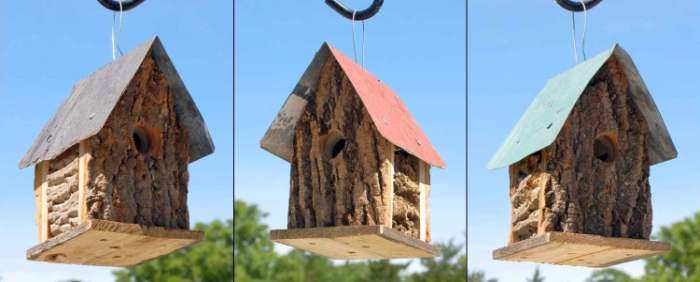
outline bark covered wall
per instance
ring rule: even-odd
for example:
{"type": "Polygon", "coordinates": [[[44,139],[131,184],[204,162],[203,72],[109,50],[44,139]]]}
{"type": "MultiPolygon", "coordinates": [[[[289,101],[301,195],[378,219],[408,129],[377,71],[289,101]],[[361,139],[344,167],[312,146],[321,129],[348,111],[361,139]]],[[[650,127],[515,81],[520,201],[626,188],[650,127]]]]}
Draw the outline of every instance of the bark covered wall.
{"type": "Polygon", "coordinates": [[[54,159],[49,162],[49,166],[47,178],[48,183],[47,188],[48,222],[49,232],[49,238],[56,236],[69,230],[79,224],[78,215],[78,210],[79,206],[78,199],[78,190],[79,154],[78,145],[75,145],[54,159]]]}
{"type": "Polygon", "coordinates": [[[392,228],[396,229],[413,238],[420,238],[420,192],[419,171],[420,167],[418,159],[402,150],[395,152],[394,161],[394,166],[395,170],[394,179],[394,184],[393,221],[392,228]]]}
{"type": "Polygon", "coordinates": [[[628,85],[621,68],[615,60],[610,60],[595,76],[577,102],[554,143],[548,147],[510,166],[510,194],[512,206],[512,225],[511,242],[522,240],[544,231],[557,231],[594,234],[604,236],[649,239],[652,215],[649,181],[649,160],[645,150],[649,134],[645,120],[635,105],[629,93],[628,85]],[[612,141],[613,154],[601,154],[594,141],[607,139],[612,141]]]}
{"type": "Polygon", "coordinates": [[[166,79],[149,56],[138,71],[100,132],[89,139],[89,149],[92,157],[88,164],[89,174],[87,194],[87,205],[89,218],[183,229],[189,229],[189,218],[187,205],[188,163],[188,138],[184,127],[178,123],[174,109],[174,101],[166,79]],[[140,152],[134,139],[134,130],[141,130],[148,139],[148,151],[144,153],[140,152]]]}
{"type": "Polygon", "coordinates": [[[300,228],[351,225],[391,225],[390,211],[392,195],[389,188],[393,178],[391,164],[393,153],[393,146],[378,133],[368,113],[335,59],[329,58],[322,68],[317,91],[310,99],[296,127],[293,158],[291,163],[290,192],[288,216],[288,228],[300,228]],[[344,146],[337,146],[337,156],[333,157],[331,142],[339,138],[345,139],[344,146]]]}

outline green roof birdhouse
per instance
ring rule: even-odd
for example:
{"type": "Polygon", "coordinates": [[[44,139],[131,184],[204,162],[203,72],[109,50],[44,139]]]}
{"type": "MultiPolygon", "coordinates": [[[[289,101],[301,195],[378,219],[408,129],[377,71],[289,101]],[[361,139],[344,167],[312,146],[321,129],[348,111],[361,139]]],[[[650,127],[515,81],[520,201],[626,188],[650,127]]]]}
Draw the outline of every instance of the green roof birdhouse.
{"type": "Polygon", "coordinates": [[[156,37],[76,83],[68,97],[44,128],[19,165],[21,169],[35,164],[34,192],[36,203],[36,220],[39,231],[39,244],[26,251],[28,259],[51,262],[113,266],[131,266],[172,252],[202,239],[202,232],[189,230],[189,216],[187,203],[188,185],[188,164],[213,152],[214,148],[204,121],[158,38],[156,37]]]}
{"type": "Polygon", "coordinates": [[[328,44],[323,44],[261,141],[261,147],[291,163],[290,191],[288,211],[288,230],[271,230],[270,237],[273,241],[336,259],[377,259],[431,257],[436,256],[436,249],[430,245],[429,195],[430,191],[430,166],[444,167],[444,163],[406,107],[390,88],[328,44]]]}
{"type": "Polygon", "coordinates": [[[677,153],[661,116],[629,55],[620,46],[616,45],[609,50],[590,59],[551,79],[535,99],[488,164],[489,169],[508,167],[510,181],[511,223],[507,246],[493,252],[494,259],[596,267],[603,267],[665,252],[671,248],[667,243],[649,241],[652,225],[651,192],[649,182],[650,166],[676,157],[677,153]]]}

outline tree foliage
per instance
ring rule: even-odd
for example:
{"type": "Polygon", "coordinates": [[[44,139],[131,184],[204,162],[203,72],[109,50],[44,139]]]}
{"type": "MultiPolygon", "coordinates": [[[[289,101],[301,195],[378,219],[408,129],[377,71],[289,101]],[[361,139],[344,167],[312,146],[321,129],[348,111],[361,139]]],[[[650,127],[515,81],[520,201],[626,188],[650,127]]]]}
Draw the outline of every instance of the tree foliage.
{"type": "Polygon", "coordinates": [[[436,244],[441,254],[436,258],[424,258],[420,259],[420,263],[426,270],[423,272],[411,274],[411,282],[446,281],[444,282],[459,281],[464,281],[464,277],[467,275],[466,260],[466,255],[459,255],[463,245],[457,245],[451,240],[443,244],[436,244]]]}
{"type": "Polygon", "coordinates": [[[646,260],[645,273],[642,281],[700,281],[700,213],[697,213],[693,216],[673,224],[669,227],[662,227],[657,237],[660,240],[671,244],[672,248],[668,254],[661,256],[652,257],[646,260]]]}
{"type": "Polygon", "coordinates": [[[539,267],[536,267],[534,272],[532,278],[529,278],[525,281],[530,282],[544,282],[544,278],[541,273],[539,269],[539,267]]]}
{"type": "Polygon", "coordinates": [[[198,223],[194,229],[203,231],[205,235],[203,241],[189,248],[162,257],[137,266],[113,272],[117,282],[135,282],[158,281],[176,282],[193,281],[230,281],[233,276],[233,223],[231,219],[225,222],[214,221],[209,224],[198,223]]]}
{"type": "Polygon", "coordinates": [[[638,280],[633,278],[628,274],[621,270],[616,269],[612,268],[608,268],[600,270],[594,271],[592,275],[585,282],[637,282],[638,280]]]}

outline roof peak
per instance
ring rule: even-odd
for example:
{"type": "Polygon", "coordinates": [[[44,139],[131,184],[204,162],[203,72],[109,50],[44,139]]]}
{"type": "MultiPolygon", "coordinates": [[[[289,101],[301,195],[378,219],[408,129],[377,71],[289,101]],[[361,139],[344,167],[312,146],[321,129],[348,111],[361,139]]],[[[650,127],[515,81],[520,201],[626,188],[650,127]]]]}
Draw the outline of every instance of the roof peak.
{"type": "Polygon", "coordinates": [[[315,94],[322,66],[330,56],[338,63],[367,110],[379,133],[390,142],[429,164],[436,167],[445,168],[445,163],[441,158],[399,97],[390,88],[361,66],[354,62],[327,42],[324,42],[319,50],[280,110],[277,116],[268,129],[261,141],[262,148],[288,161],[292,158],[292,142],[297,121],[303,112],[310,96],[315,94]]]}
{"type": "Polygon", "coordinates": [[[213,145],[205,124],[189,93],[170,60],[158,37],[154,36],[126,54],[102,67],[87,77],[77,82],[73,87],[70,94],[53,116],[45,125],[41,132],[19,164],[19,168],[24,168],[42,161],[52,159],[79,142],[96,134],[101,130],[109,116],[136,73],[140,68],[147,56],[152,56],[156,64],[167,79],[175,100],[175,110],[182,123],[189,131],[190,153],[190,162],[194,161],[213,152],[213,145]]]}
{"type": "Polygon", "coordinates": [[[613,47],[565,71],[549,80],[527,109],[525,113],[517,123],[503,144],[489,162],[487,168],[494,169],[510,165],[533,153],[545,148],[552,144],[566,121],[571,111],[590,81],[605,65],[609,60],[614,59],[618,60],[628,81],[632,98],[647,122],[650,133],[650,141],[647,148],[651,165],[675,158],[677,153],[660,113],[630,56],[617,42],[613,47]]]}

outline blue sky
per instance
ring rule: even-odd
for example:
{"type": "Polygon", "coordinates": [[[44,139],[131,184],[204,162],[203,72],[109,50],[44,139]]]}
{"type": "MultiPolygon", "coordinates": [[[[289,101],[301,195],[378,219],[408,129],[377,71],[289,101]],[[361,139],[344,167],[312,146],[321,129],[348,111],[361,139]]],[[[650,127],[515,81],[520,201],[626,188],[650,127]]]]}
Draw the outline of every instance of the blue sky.
{"type": "MultiPolygon", "coordinates": [[[[78,278],[88,281],[112,281],[111,268],[78,266],[30,262],[25,260],[25,250],[37,243],[37,229],[34,223],[33,168],[18,170],[17,164],[41,129],[68,94],[74,83],[111,61],[110,33],[113,14],[94,1],[3,1],[0,5],[0,105],[4,109],[0,113],[0,127],[4,133],[4,138],[0,138],[0,177],[3,183],[3,195],[0,199],[0,275],[4,281],[56,281],[71,278],[78,278]]],[[[189,205],[191,223],[232,218],[233,200],[232,158],[233,152],[233,106],[232,1],[172,1],[148,1],[125,15],[120,49],[126,52],[154,35],[158,35],[206,121],[216,147],[215,153],[190,165],[189,205]]]]}
{"type": "MultiPolygon", "coordinates": [[[[468,172],[469,268],[484,270],[488,276],[497,278],[501,281],[522,281],[534,271],[536,264],[503,262],[491,260],[491,251],[505,245],[509,226],[509,211],[507,169],[487,171],[486,164],[547,80],[574,65],[571,43],[571,14],[562,9],[552,1],[510,1],[507,6],[498,1],[476,0],[469,1],[468,12],[469,31],[468,36],[468,172]]],[[[691,215],[699,209],[700,190],[695,177],[698,170],[697,129],[698,120],[697,69],[700,58],[697,52],[700,41],[697,26],[700,10],[694,1],[666,1],[659,5],[639,5],[639,1],[622,0],[618,1],[603,1],[588,14],[588,32],[586,38],[586,50],[589,57],[610,48],[616,42],[628,51],[637,66],[661,113],[679,153],[678,158],[652,167],[650,179],[652,194],[654,233],[663,225],[667,225],[691,215]]],[[[583,281],[591,272],[590,268],[544,265],[540,267],[548,281],[583,281]]],[[[617,266],[633,274],[642,274],[643,262],[631,262],[617,266]]],[[[577,15],[577,26],[579,33],[583,24],[583,15],[577,15]]]]}
{"type": "MultiPolygon", "coordinates": [[[[432,168],[431,217],[431,236],[436,241],[445,241],[454,238],[456,243],[464,243],[466,199],[465,160],[465,109],[466,73],[465,2],[456,0],[436,5],[427,5],[425,1],[385,1],[380,13],[366,22],[366,68],[397,92],[447,164],[447,169],[432,168]]],[[[235,188],[236,198],[257,204],[270,215],[265,221],[273,229],[286,228],[289,184],[289,163],[260,149],[259,140],[323,42],[327,41],[352,58],[351,22],[337,14],[321,1],[250,1],[236,2],[236,52],[235,56],[236,82],[235,120],[236,124],[235,188]]],[[[370,0],[360,1],[344,1],[350,6],[358,8],[368,7],[370,0]]],[[[356,29],[358,37],[362,27],[358,22],[356,29]]]]}

